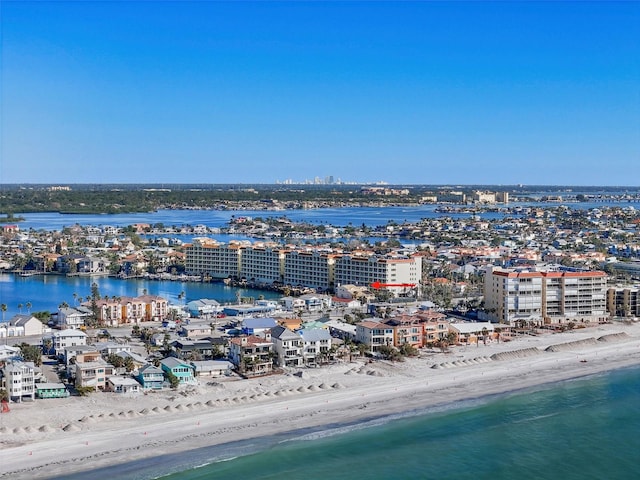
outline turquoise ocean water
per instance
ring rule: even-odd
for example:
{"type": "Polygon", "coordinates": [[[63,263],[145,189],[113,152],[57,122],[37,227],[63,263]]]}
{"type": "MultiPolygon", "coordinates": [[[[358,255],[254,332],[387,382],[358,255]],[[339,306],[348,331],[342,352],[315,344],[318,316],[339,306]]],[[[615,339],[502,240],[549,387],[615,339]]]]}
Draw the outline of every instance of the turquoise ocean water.
{"type": "MultiPolygon", "coordinates": [[[[263,479],[366,479],[370,480],[415,479],[623,479],[640,478],[640,368],[630,368],[500,396],[493,396],[442,406],[400,417],[375,419],[362,423],[336,426],[323,430],[300,432],[198,450],[183,454],[92,471],[102,478],[162,478],[166,480],[227,479],[238,478],[263,479]]],[[[68,478],[87,478],[86,474],[68,478]]]]}

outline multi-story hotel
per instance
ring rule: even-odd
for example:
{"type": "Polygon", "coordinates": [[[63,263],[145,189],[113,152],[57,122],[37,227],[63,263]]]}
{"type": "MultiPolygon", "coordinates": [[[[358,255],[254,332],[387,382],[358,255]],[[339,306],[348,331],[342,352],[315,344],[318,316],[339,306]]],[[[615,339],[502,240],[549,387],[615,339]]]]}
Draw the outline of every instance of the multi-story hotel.
{"type": "Polygon", "coordinates": [[[502,323],[513,325],[523,321],[538,324],[549,324],[605,322],[608,316],[606,310],[607,274],[601,271],[570,272],[542,271],[518,269],[498,269],[494,267],[487,269],[485,276],[485,308],[491,318],[502,323]]]}
{"type": "Polygon", "coordinates": [[[408,285],[388,288],[396,294],[402,294],[420,283],[422,270],[421,256],[391,255],[378,255],[371,252],[360,252],[352,254],[335,253],[326,249],[300,248],[281,249],[276,245],[237,243],[226,245],[213,240],[201,238],[186,246],[186,268],[189,273],[207,275],[214,278],[243,277],[248,280],[266,283],[277,281],[290,285],[332,290],[339,285],[346,284],[368,287],[375,282],[408,285]]]}

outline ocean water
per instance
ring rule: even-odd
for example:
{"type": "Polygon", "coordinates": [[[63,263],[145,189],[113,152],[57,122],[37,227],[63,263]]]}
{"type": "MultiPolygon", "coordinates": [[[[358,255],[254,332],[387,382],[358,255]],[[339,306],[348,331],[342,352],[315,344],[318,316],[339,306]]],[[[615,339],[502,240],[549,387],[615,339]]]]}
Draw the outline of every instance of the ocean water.
{"type": "Polygon", "coordinates": [[[356,479],[379,480],[402,479],[640,479],[640,366],[548,385],[505,395],[493,396],[441,406],[400,416],[376,419],[352,425],[335,425],[327,429],[299,432],[197,450],[191,452],[93,471],[102,478],[190,480],[245,478],[256,479],[356,479]]]}

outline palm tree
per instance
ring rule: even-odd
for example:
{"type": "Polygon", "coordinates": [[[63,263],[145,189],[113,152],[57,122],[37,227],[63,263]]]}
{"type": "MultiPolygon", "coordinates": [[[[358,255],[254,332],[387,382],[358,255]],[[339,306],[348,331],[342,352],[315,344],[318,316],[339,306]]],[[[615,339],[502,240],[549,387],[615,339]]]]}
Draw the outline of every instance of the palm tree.
{"type": "Polygon", "coordinates": [[[32,305],[31,302],[27,302],[25,305],[26,309],[27,309],[27,313],[30,314],[31,309],[32,305]]]}
{"type": "Polygon", "coordinates": [[[5,319],[5,313],[7,310],[7,305],[3,303],[3,304],[0,305],[0,309],[2,313],[2,320],[4,323],[5,319]]]}
{"type": "Polygon", "coordinates": [[[23,304],[21,303],[18,304],[19,313],[21,314],[22,312],[23,304]]]}

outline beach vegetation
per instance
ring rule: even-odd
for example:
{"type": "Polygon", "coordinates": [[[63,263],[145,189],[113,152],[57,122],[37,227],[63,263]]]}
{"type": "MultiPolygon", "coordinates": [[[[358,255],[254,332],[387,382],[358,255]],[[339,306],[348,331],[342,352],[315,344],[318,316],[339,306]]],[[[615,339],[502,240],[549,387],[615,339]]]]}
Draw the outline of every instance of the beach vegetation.
{"type": "Polygon", "coordinates": [[[42,363],[42,351],[40,347],[34,345],[30,345],[24,342],[19,345],[23,359],[27,362],[33,362],[35,366],[39,367],[42,363]]]}
{"type": "Polygon", "coordinates": [[[167,372],[167,379],[169,383],[171,389],[177,389],[180,383],[179,379],[176,375],[171,372],[167,372]]]}
{"type": "Polygon", "coordinates": [[[95,392],[95,388],[91,386],[78,386],[80,387],[75,387],[76,392],[81,396],[87,396],[92,393],[95,392]]]}
{"type": "Polygon", "coordinates": [[[383,359],[393,361],[398,361],[402,360],[402,356],[399,351],[395,347],[387,345],[379,346],[378,352],[383,359]]]}

